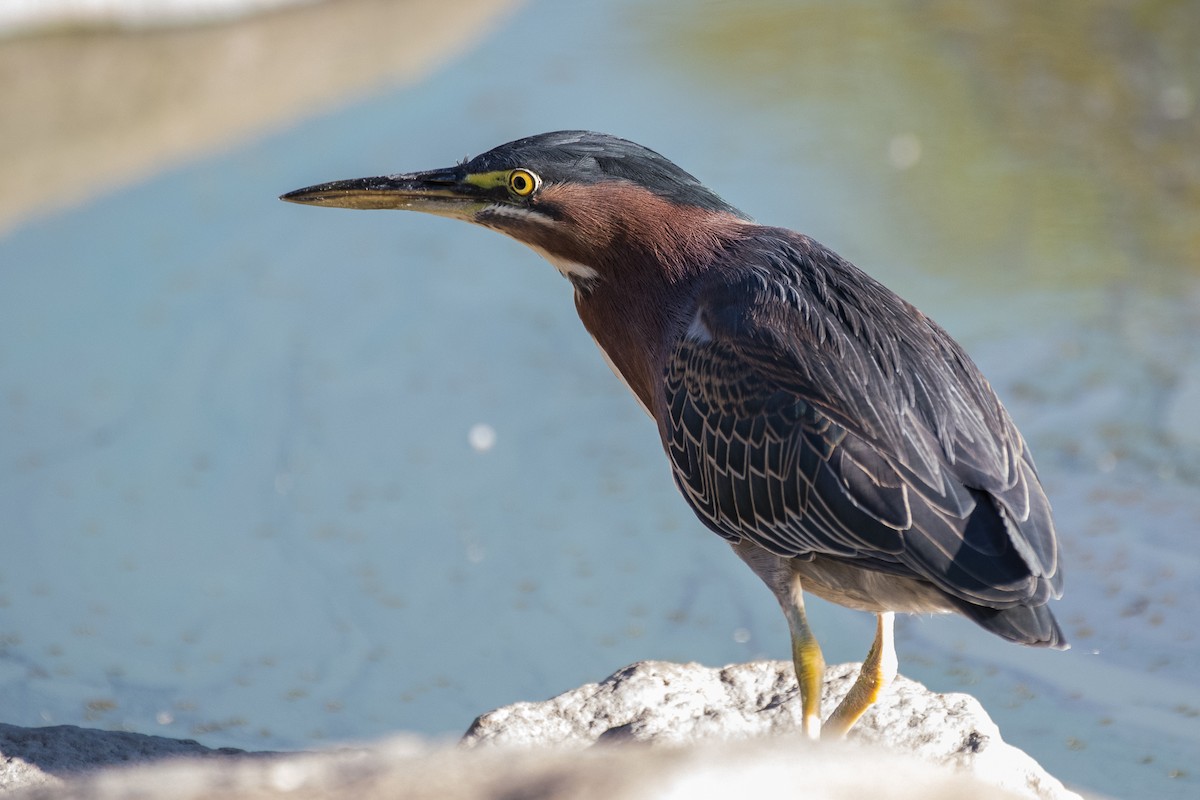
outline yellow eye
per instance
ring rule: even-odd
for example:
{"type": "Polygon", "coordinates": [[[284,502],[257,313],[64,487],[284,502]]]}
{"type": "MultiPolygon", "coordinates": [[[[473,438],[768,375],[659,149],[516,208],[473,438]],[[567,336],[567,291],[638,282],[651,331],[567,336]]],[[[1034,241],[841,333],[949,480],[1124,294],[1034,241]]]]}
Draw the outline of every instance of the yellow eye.
{"type": "Polygon", "coordinates": [[[515,169],[509,174],[508,181],[508,186],[511,192],[520,197],[526,197],[532,194],[540,184],[540,178],[530,171],[523,169],[515,169]]]}

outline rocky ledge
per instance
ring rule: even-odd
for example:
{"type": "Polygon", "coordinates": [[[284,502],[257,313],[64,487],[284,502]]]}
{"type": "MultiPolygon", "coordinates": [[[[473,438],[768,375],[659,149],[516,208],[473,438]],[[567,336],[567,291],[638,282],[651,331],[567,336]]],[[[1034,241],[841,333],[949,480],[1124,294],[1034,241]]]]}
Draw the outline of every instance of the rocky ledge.
{"type": "MultiPolygon", "coordinates": [[[[458,745],[438,744],[412,737],[391,739],[367,746],[308,753],[252,753],[207,749],[194,742],[73,727],[29,728],[0,725],[0,791],[15,799],[160,797],[295,798],[616,798],[750,796],[781,792],[808,798],[861,797],[890,798],[1078,798],[1023,752],[1003,742],[998,729],[975,699],[963,694],[936,694],[902,676],[842,743],[811,743],[799,737],[799,702],[788,662],[757,662],[720,668],[644,661],[545,702],[515,704],[480,716],[458,745]]],[[[858,664],[830,666],[824,702],[831,708],[851,686],[858,664]]]]}

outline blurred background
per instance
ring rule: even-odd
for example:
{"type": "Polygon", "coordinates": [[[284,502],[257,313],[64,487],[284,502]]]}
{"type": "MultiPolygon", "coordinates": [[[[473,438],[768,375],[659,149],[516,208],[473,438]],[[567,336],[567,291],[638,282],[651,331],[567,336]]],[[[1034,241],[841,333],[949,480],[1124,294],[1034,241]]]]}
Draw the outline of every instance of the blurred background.
{"type": "MultiPolygon", "coordinates": [[[[573,313],[570,286],[528,250],[482,229],[417,215],[316,210],[279,203],[279,193],[321,181],[444,166],[525,134],[586,127],[627,137],[664,153],[758,220],[804,231],[858,263],[947,327],[973,353],[1027,436],[1056,509],[1066,560],[1066,596],[1055,607],[1074,648],[1065,654],[1014,647],[956,618],[898,620],[901,671],[937,690],[976,694],[1010,740],[1071,785],[1120,797],[1198,797],[1200,786],[1200,129],[1200,3],[1097,0],[1039,3],[613,0],[607,2],[374,0],[296,3],[279,0],[9,0],[0,7],[0,649],[0,721],[21,725],[73,724],[197,739],[211,746],[297,749],[409,731],[455,737],[481,712],[515,701],[544,699],[644,658],[721,664],[789,654],[786,626],[771,595],[677,497],[651,424],[610,373],[573,313]]],[[[830,662],[862,660],[873,633],[872,617],[814,601],[810,613],[830,662]]]]}

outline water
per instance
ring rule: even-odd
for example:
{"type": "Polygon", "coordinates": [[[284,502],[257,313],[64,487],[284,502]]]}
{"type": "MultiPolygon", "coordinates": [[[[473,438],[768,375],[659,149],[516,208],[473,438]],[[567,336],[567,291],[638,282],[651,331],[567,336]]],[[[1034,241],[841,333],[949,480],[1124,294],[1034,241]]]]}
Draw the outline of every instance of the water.
{"type": "MultiPolygon", "coordinates": [[[[677,498],[650,423],[607,370],[573,313],[569,285],[523,247],[482,230],[426,216],[298,208],[277,202],[277,193],[324,180],[440,166],[523,134],[572,126],[606,130],[660,149],[759,220],[804,230],[851,258],[950,328],[984,368],[1030,441],[1057,512],[1066,558],[1067,595],[1055,609],[1075,647],[1065,654],[1013,647],[958,619],[903,619],[897,628],[902,671],[938,690],[975,693],[1011,740],[1071,784],[1121,797],[1194,797],[1200,786],[1200,645],[1192,609],[1200,602],[1200,435],[1200,270],[1196,82],[1185,32],[1196,16],[1171,4],[1146,4],[1132,25],[1115,4],[1019,4],[973,16],[948,3],[893,7],[816,3],[677,4],[633,1],[577,8],[550,2],[528,5],[473,51],[412,88],[393,90],[26,225],[0,240],[0,718],[19,725],[70,723],[196,738],[211,746],[304,747],[407,730],[455,736],[480,712],[516,700],[544,698],[646,657],[718,664],[788,654],[786,628],[771,596],[677,498]]],[[[811,614],[830,661],[861,660],[873,631],[872,618],[814,601],[811,614]]]]}

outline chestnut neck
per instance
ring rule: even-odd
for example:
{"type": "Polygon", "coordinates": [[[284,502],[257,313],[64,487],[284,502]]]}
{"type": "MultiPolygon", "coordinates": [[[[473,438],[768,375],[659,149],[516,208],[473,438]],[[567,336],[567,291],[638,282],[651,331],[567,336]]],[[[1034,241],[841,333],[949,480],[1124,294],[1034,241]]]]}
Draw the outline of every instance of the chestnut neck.
{"type": "Polygon", "coordinates": [[[577,310],[584,325],[635,394],[652,414],[658,404],[663,371],[670,346],[686,329],[695,311],[696,281],[716,265],[731,242],[743,238],[754,224],[728,211],[677,205],[633,184],[616,182],[602,185],[548,187],[544,194],[546,203],[554,203],[561,218],[556,233],[566,230],[572,235],[548,237],[534,244],[560,257],[587,266],[595,273],[595,278],[575,281],[577,310]]]}

